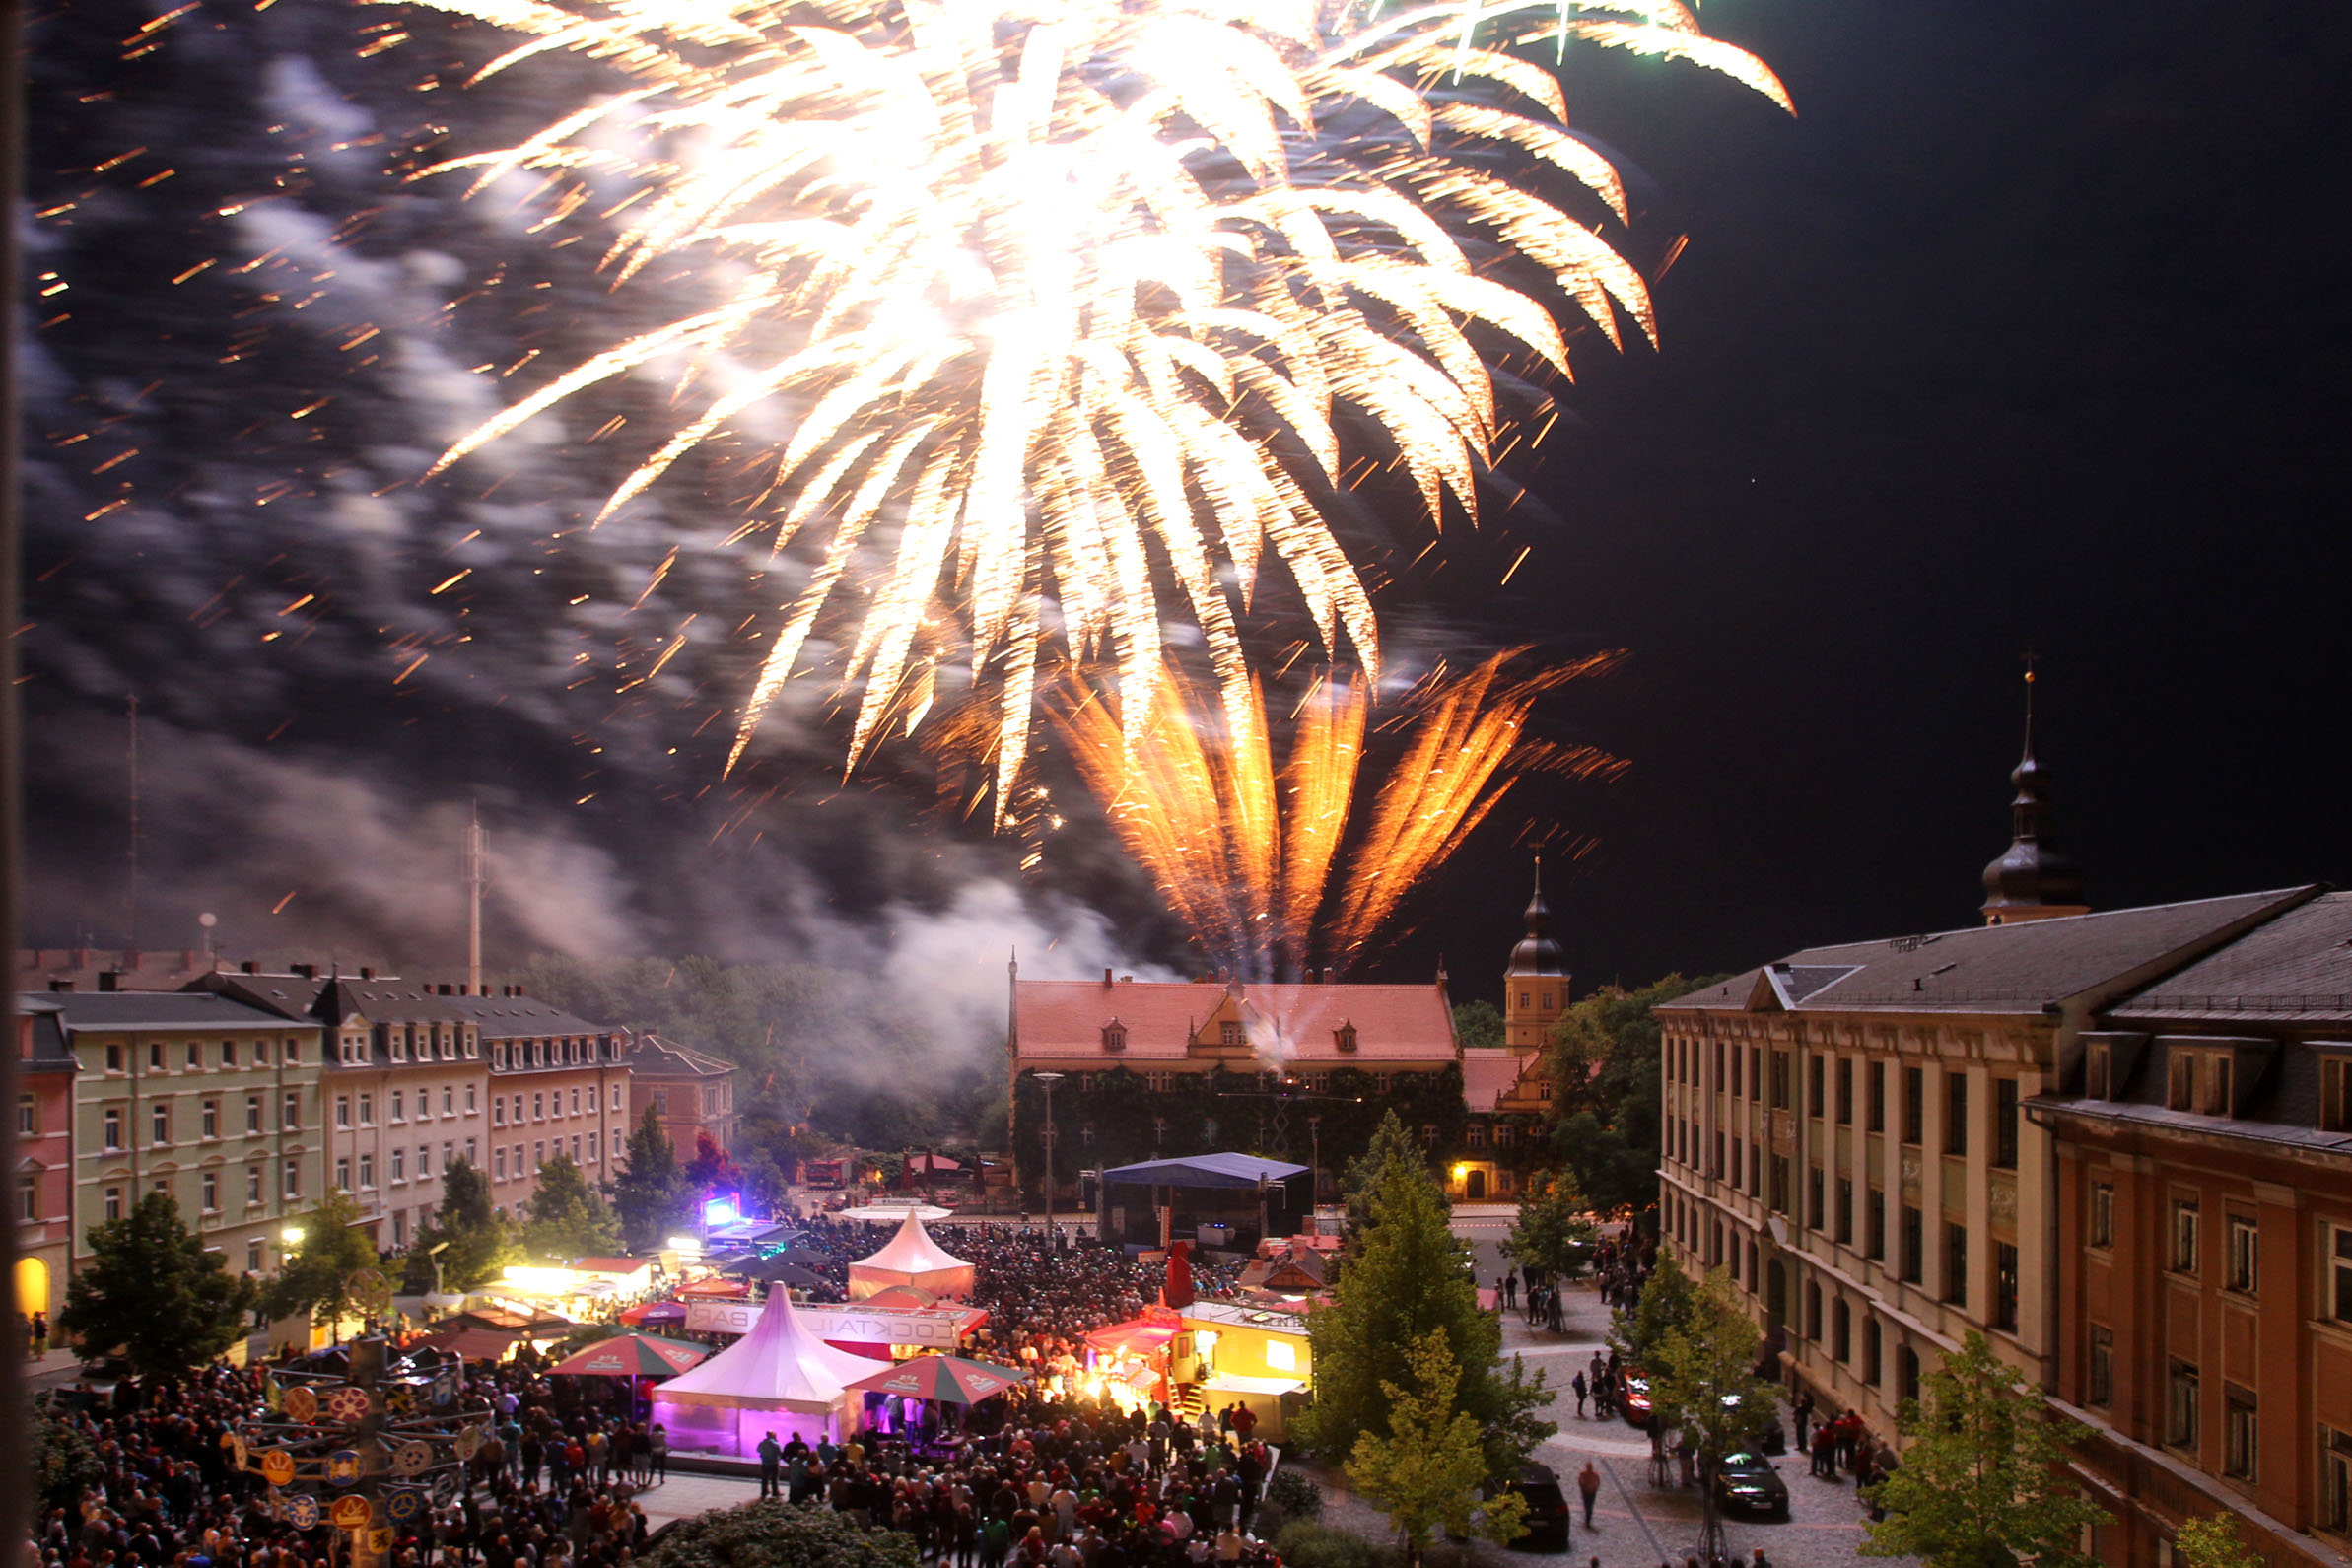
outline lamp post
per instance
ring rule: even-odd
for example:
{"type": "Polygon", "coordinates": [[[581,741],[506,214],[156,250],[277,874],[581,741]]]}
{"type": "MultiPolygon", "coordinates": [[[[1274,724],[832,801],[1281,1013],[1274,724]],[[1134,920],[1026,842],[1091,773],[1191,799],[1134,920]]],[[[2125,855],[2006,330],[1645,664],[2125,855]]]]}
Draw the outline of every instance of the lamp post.
{"type": "Polygon", "coordinates": [[[1308,1118],[1310,1132],[1310,1199],[1309,1229],[1312,1234],[1316,1229],[1315,1215],[1320,1201],[1319,1179],[1319,1129],[1321,1117],[1318,1113],[1308,1118]]]}
{"type": "Polygon", "coordinates": [[[1044,1071],[1033,1073],[1033,1079],[1043,1085],[1045,1100],[1045,1124],[1041,1130],[1045,1157],[1043,1190],[1045,1225],[1049,1252],[1055,1251],[1054,1206],[1054,1157],[1056,1130],[1052,1113],[1053,1086],[1065,1075],[1059,1072],[1044,1071]]]}

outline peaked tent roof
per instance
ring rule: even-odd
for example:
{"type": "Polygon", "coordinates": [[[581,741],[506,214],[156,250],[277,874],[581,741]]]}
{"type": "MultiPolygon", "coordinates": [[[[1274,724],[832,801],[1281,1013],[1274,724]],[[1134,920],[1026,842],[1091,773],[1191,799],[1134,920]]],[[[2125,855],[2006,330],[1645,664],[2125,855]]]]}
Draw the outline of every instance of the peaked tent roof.
{"type": "Polygon", "coordinates": [[[752,1329],[730,1346],[660,1386],[658,1397],[668,1402],[731,1407],[816,1409],[830,1408],[840,1398],[846,1385],[872,1372],[871,1360],[835,1348],[801,1328],[786,1291],[773,1290],[752,1329]]]}
{"type": "Polygon", "coordinates": [[[859,1261],[852,1266],[912,1274],[924,1274],[945,1269],[970,1268],[971,1262],[946,1253],[927,1234],[920,1211],[909,1210],[891,1239],[876,1253],[859,1261]]]}
{"type": "Polygon", "coordinates": [[[1106,1184],[1150,1185],[1189,1188],[1252,1189],[1262,1182],[1278,1182],[1307,1173],[1307,1167],[1238,1153],[1219,1152],[1209,1154],[1142,1162],[1104,1171],[1101,1178],[1106,1184]]]}

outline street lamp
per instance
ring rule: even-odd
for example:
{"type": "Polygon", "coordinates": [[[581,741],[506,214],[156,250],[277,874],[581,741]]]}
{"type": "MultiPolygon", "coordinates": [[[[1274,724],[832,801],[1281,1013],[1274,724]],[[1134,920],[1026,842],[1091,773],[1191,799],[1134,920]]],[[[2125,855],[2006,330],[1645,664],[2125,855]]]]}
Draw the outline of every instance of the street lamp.
{"type": "Polygon", "coordinates": [[[1045,1100],[1045,1122],[1042,1132],[1045,1155],[1044,1190],[1045,1221],[1049,1253],[1055,1249],[1054,1207],[1053,1202],[1054,1172],[1055,1125],[1052,1114],[1052,1096],[1054,1084],[1063,1079],[1064,1073],[1049,1071],[1033,1072],[1033,1079],[1043,1085],[1045,1100]]]}
{"type": "Polygon", "coordinates": [[[284,1227],[281,1234],[284,1250],[290,1254],[299,1248],[305,1237],[306,1232],[301,1225],[289,1225],[284,1227]]]}

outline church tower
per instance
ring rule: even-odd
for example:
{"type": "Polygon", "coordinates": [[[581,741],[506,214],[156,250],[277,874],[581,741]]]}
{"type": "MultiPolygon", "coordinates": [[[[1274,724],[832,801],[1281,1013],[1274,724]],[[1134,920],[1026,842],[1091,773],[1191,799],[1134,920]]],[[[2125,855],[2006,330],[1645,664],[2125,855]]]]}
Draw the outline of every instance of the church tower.
{"type": "Polygon", "coordinates": [[[2022,760],[2010,776],[2017,791],[2012,803],[2013,839],[2009,849],[1986,866],[1981,878],[1986,895],[1982,910],[1988,925],[2088,913],[2083,870],[2047,846],[2051,810],[2044,774],[2036,756],[2034,694],[2035,674],[2030,664],[2026,673],[2026,731],[2022,760]]]}
{"type": "Polygon", "coordinates": [[[1570,978],[1564,967],[1562,951],[1550,934],[1551,914],[1541,891],[1541,857],[1536,862],[1535,889],[1524,915],[1527,933],[1513,949],[1504,979],[1505,1045],[1515,1054],[1528,1055],[1542,1050],[1553,1024],[1565,1009],[1570,978]]]}

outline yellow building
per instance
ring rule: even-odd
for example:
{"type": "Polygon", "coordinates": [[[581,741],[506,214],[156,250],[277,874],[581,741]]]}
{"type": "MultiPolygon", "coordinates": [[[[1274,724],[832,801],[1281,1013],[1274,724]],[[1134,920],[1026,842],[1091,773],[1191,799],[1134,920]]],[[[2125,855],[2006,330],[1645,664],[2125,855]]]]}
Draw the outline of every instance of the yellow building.
{"type": "Polygon", "coordinates": [[[1448,1195],[1459,1201],[1507,1200],[1517,1197],[1528,1163],[1539,1148],[1554,1097],[1554,1083],[1547,1071],[1544,1050],[1555,1024],[1568,1007],[1570,979],[1559,944],[1551,935],[1552,917],[1541,889],[1539,862],[1535,888],[1525,912],[1526,933],[1513,949],[1503,979],[1504,1045],[1500,1048],[1466,1048],[1463,1052],[1464,1095],[1472,1117],[1464,1131],[1464,1146],[1447,1168],[1448,1195]]]}
{"type": "Polygon", "coordinates": [[[1179,1311],[1183,1330],[1171,1345],[1171,1376],[1177,1386],[1193,1384],[1200,1377],[1207,1406],[1212,1412],[1238,1402],[1250,1408],[1259,1420],[1256,1436],[1272,1439],[1282,1436],[1290,1407],[1302,1405],[1311,1385],[1311,1358],[1305,1318],[1235,1303],[1200,1299],[1179,1311]]]}

